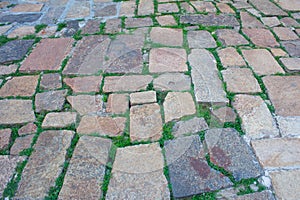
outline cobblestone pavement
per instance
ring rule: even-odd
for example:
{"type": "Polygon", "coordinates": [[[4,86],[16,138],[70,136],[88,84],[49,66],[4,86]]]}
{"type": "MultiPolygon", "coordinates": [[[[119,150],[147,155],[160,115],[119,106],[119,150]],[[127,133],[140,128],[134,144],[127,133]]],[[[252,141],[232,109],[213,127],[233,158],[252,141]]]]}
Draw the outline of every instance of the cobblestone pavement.
{"type": "Polygon", "coordinates": [[[300,200],[300,162],[300,0],[223,0],[207,1],[185,0],[179,1],[157,0],[132,0],[128,1],[94,0],[0,0],[0,199],[162,199],[219,199],[300,200]]]}

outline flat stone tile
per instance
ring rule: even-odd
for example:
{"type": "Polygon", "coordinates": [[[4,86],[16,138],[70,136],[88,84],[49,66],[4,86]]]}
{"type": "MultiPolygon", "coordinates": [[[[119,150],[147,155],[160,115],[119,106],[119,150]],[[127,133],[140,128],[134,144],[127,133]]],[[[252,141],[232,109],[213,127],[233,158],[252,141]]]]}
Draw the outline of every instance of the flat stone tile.
{"type": "Polygon", "coordinates": [[[98,3],[94,4],[93,8],[94,12],[94,16],[97,17],[103,17],[116,16],[117,14],[117,9],[116,4],[110,4],[104,5],[101,3],[98,3]]]}
{"type": "Polygon", "coordinates": [[[219,57],[223,66],[223,67],[227,68],[228,67],[237,67],[246,66],[246,64],[241,55],[239,55],[239,54],[235,48],[232,47],[228,47],[223,49],[217,50],[218,54],[219,57]]]}
{"type": "Polygon", "coordinates": [[[125,21],[125,27],[128,28],[133,28],[144,27],[148,27],[153,25],[153,22],[151,18],[150,17],[140,18],[133,18],[129,17],[131,18],[126,18],[125,21]]]}
{"type": "Polygon", "coordinates": [[[138,10],[138,15],[149,15],[154,13],[154,3],[151,1],[145,0],[141,0],[139,1],[138,10]]]}
{"type": "Polygon", "coordinates": [[[75,112],[51,112],[53,113],[48,113],[45,117],[42,124],[42,128],[64,128],[72,125],[76,123],[76,119],[77,115],[75,112]]]}
{"type": "Polygon", "coordinates": [[[176,3],[166,3],[164,4],[158,4],[158,8],[157,9],[159,13],[174,13],[179,12],[179,9],[176,3]]]}
{"type": "Polygon", "coordinates": [[[249,37],[252,42],[253,43],[257,46],[262,47],[274,47],[279,46],[279,45],[275,38],[269,30],[261,28],[250,28],[252,29],[247,28],[243,28],[242,31],[249,37]]]}
{"type": "Polygon", "coordinates": [[[40,12],[43,6],[43,4],[19,4],[15,6],[9,11],[12,12],[40,12]]]}
{"type": "Polygon", "coordinates": [[[151,42],[158,43],[169,46],[182,46],[183,44],[183,33],[182,29],[165,28],[157,27],[153,27],[151,30],[150,35],[151,42]]]}
{"type": "Polygon", "coordinates": [[[130,104],[133,105],[144,104],[151,103],[155,103],[157,99],[156,96],[156,92],[154,91],[144,91],[146,92],[142,92],[132,93],[130,95],[130,104]]]}
{"type": "Polygon", "coordinates": [[[176,137],[185,136],[183,135],[190,134],[196,134],[200,132],[208,129],[208,126],[204,118],[201,118],[195,117],[191,119],[186,121],[182,121],[176,122],[172,129],[172,134],[176,137]]]}
{"type": "Polygon", "coordinates": [[[76,110],[80,115],[95,114],[98,112],[102,111],[103,105],[102,96],[98,95],[78,95],[74,96],[69,96],[68,95],[67,100],[71,105],[73,110],[76,110]]]}
{"type": "Polygon", "coordinates": [[[156,19],[161,26],[171,26],[175,25],[173,26],[177,25],[177,23],[172,15],[164,15],[160,16],[157,16],[156,19]]]}
{"type": "Polygon", "coordinates": [[[300,71],[300,58],[280,58],[280,60],[284,65],[289,73],[290,72],[300,71]]]}
{"type": "Polygon", "coordinates": [[[37,93],[35,99],[35,111],[39,113],[45,111],[53,111],[62,110],[63,106],[65,102],[65,98],[67,93],[67,90],[58,90],[56,91],[52,91],[40,93],[37,93]]]}
{"type": "Polygon", "coordinates": [[[16,138],[13,145],[10,150],[10,155],[19,155],[19,153],[26,149],[30,148],[31,146],[32,141],[35,135],[27,135],[23,137],[20,137],[16,138]]]}
{"type": "Polygon", "coordinates": [[[40,85],[39,87],[42,89],[49,90],[54,89],[58,89],[62,87],[62,79],[60,74],[58,73],[51,73],[49,74],[44,74],[41,76],[40,85]]]}
{"type": "Polygon", "coordinates": [[[287,40],[295,40],[300,38],[289,28],[283,27],[274,27],[273,30],[275,33],[279,38],[279,39],[284,41],[287,40]]]}
{"type": "Polygon", "coordinates": [[[298,116],[286,117],[278,116],[276,117],[279,128],[283,137],[296,137],[300,136],[300,117],[298,116]]]}
{"type": "Polygon", "coordinates": [[[136,2],[132,1],[122,1],[119,13],[120,16],[125,16],[130,17],[134,16],[134,14],[136,7],[136,2]]]}
{"type": "Polygon", "coordinates": [[[224,13],[234,13],[232,14],[236,13],[234,11],[228,4],[224,3],[217,3],[216,5],[221,12],[224,13]]]}
{"type": "MultiPolygon", "coordinates": [[[[45,13],[44,16],[41,17],[41,23],[48,24],[55,24],[59,21],[58,20],[64,11],[65,9],[65,7],[56,5],[57,6],[50,6],[48,12],[45,13]]],[[[57,1],[56,2],[57,4],[57,1]]]]}
{"type": "Polygon", "coordinates": [[[151,144],[145,144],[117,149],[115,160],[113,167],[110,181],[107,192],[106,199],[110,200],[115,199],[134,199],[138,197],[140,199],[147,199],[150,197],[154,199],[163,199],[170,200],[170,193],[168,187],[168,183],[163,173],[164,162],[162,153],[158,143],[153,143],[151,144]]]}
{"type": "Polygon", "coordinates": [[[300,9],[300,5],[298,1],[296,0],[281,0],[278,2],[279,6],[281,6],[284,10],[295,11],[299,11],[300,9]]]}
{"type": "Polygon", "coordinates": [[[9,63],[15,61],[21,60],[26,54],[31,46],[33,45],[34,41],[35,40],[15,40],[8,42],[0,47],[0,64],[9,63]]]}
{"type": "Polygon", "coordinates": [[[5,15],[0,17],[0,22],[7,23],[15,23],[13,22],[20,23],[24,23],[28,22],[28,23],[36,21],[40,18],[42,14],[40,13],[30,13],[26,14],[11,14],[5,15]]]}
{"type": "Polygon", "coordinates": [[[295,40],[293,41],[285,41],[281,42],[282,45],[289,54],[290,56],[295,57],[300,57],[300,40],[295,40]]]}
{"type": "Polygon", "coordinates": [[[184,15],[180,16],[180,22],[186,24],[196,25],[201,24],[204,26],[224,26],[235,27],[239,26],[239,24],[237,20],[234,16],[225,14],[221,14],[219,15],[213,14],[201,15],[197,14],[199,15],[184,15]]]}
{"type": "Polygon", "coordinates": [[[203,31],[199,30],[201,31],[189,31],[187,35],[187,37],[190,49],[191,48],[214,48],[217,46],[215,41],[214,39],[208,31],[203,31]]]}
{"type": "Polygon", "coordinates": [[[281,24],[277,17],[262,17],[261,19],[264,24],[265,25],[271,27],[277,26],[281,24]]]}
{"type": "Polygon", "coordinates": [[[274,55],[272,56],[284,57],[288,56],[288,53],[284,51],[280,48],[272,48],[270,49],[272,54],[274,55]]]}
{"type": "Polygon", "coordinates": [[[182,73],[165,73],[158,76],[158,77],[153,80],[153,85],[156,90],[167,91],[179,91],[190,90],[191,86],[191,79],[189,76],[182,73]]]}
{"type": "Polygon", "coordinates": [[[23,126],[18,130],[18,134],[21,136],[29,134],[33,134],[36,133],[37,129],[37,126],[33,123],[29,123],[23,126]]]}
{"type": "Polygon", "coordinates": [[[267,15],[284,16],[288,14],[286,13],[270,1],[266,0],[250,0],[249,2],[252,4],[259,10],[264,14],[267,15]]]}
{"type": "Polygon", "coordinates": [[[280,21],[285,27],[289,27],[291,28],[295,27],[299,27],[300,25],[296,20],[290,17],[283,17],[285,18],[281,18],[280,21]]]}
{"type": "Polygon", "coordinates": [[[245,45],[249,43],[243,36],[236,31],[235,30],[227,29],[219,29],[221,30],[217,30],[216,33],[218,37],[218,38],[224,46],[232,46],[241,45],[245,45]]]}
{"type": "Polygon", "coordinates": [[[115,93],[108,95],[108,99],[106,107],[106,112],[114,114],[124,114],[129,108],[129,99],[128,94],[113,94],[115,93]]]}
{"type": "Polygon", "coordinates": [[[108,19],[106,22],[105,28],[105,32],[108,33],[112,33],[112,34],[116,33],[121,32],[121,19],[108,19]]]}
{"type": "Polygon", "coordinates": [[[11,141],[11,138],[12,134],[11,129],[7,128],[5,129],[0,129],[0,150],[6,150],[8,148],[11,141]]]}
{"type": "Polygon", "coordinates": [[[213,116],[218,119],[221,123],[232,122],[234,123],[236,119],[237,115],[236,114],[232,108],[225,106],[227,107],[216,108],[218,109],[212,109],[211,112],[212,116],[213,116]]]}
{"type": "Polygon", "coordinates": [[[21,38],[27,35],[34,35],[35,33],[35,27],[33,26],[22,26],[20,27],[19,27],[15,29],[6,36],[9,38],[13,38],[17,37],[21,38]]]}
{"type": "Polygon", "coordinates": [[[247,12],[240,12],[240,16],[242,23],[242,27],[245,28],[263,28],[264,26],[260,21],[253,16],[252,16],[247,12]]]}
{"type": "Polygon", "coordinates": [[[192,1],[191,4],[195,7],[198,12],[209,12],[209,13],[211,12],[215,13],[216,11],[216,9],[213,3],[212,2],[196,1],[192,1]]]}
{"type": "Polygon", "coordinates": [[[88,20],[85,25],[82,29],[82,34],[93,34],[99,32],[100,32],[100,26],[101,20],[97,19],[93,20],[88,20]]]}
{"type": "Polygon", "coordinates": [[[78,19],[88,17],[90,16],[90,11],[91,13],[90,6],[91,8],[90,3],[89,1],[81,1],[75,0],[69,7],[65,17],[65,19],[78,19]]]}
{"type": "Polygon", "coordinates": [[[99,92],[100,90],[100,86],[102,82],[102,76],[86,76],[84,77],[65,78],[63,79],[64,83],[70,87],[71,87],[74,93],[89,92],[99,92]]]}
{"type": "Polygon", "coordinates": [[[204,150],[200,140],[199,136],[191,136],[187,137],[181,137],[177,139],[173,140],[166,141],[164,146],[167,163],[169,170],[170,180],[172,187],[173,194],[175,198],[179,198],[186,197],[205,192],[215,191],[228,186],[232,185],[229,179],[220,173],[209,167],[206,161],[205,156],[204,150]]]}
{"type": "Polygon", "coordinates": [[[36,34],[39,38],[40,37],[44,38],[53,37],[55,34],[58,27],[57,25],[52,25],[54,26],[48,26],[45,28],[44,28],[36,34]]]}

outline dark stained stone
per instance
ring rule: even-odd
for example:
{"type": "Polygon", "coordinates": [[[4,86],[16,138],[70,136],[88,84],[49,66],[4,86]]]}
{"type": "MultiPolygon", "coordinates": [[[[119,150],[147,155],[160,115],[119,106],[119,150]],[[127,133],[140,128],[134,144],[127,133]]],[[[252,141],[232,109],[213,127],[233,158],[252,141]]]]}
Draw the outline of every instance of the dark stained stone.
{"type": "Polygon", "coordinates": [[[11,15],[5,15],[1,17],[0,18],[0,22],[15,23],[13,22],[22,23],[29,22],[33,22],[37,20],[41,17],[42,14],[38,13],[33,13],[35,14],[21,14],[15,15],[9,14],[11,15]]]}
{"type": "Polygon", "coordinates": [[[34,42],[34,40],[15,40],[7,43],[2,46],[0,46],[0,64],[7,63],[14,61],[21,60],[25,55],[34,42]]]}
{"type": "Polygon", "coordinates": [[[189,24],[196,25],[201,24],[205,26],[227,26],[234,27],[239,26],[239,24],[237,20],[234,16],[230,15],[223,14],[217,15],[213,14],[209,14],[207,15],[184,15],[180,17],[180,22],[185,24],[189,24]]]}
{"type": "Polygon", "coordinates": [[[211,191],[218,190],[225,187],[231,186],[232,184],[229,179],[220,173],[209,167],[205,158],[204,150],[200,140],[199,136],[191,136],[179,138],[175,140],[165,141],[165,150],[166,158],[169,169],[170,181],[171,181],[173,194],[175,198],[187,197],[193,195],[211,191]]]}
{"type": "Polygon", "coordinates": [[[286,41],[282,42],[282,46],[286,49],[290,56],[295,57],[300,57],[300,40],[295,40],[293,41],[286,41]]]}
{"type": "Polygon", "coordinates": [[[240,181],[241,179],[245,179],[257,177],[262,174],[262,170],[255,156],[245,141],[240,137],[238,132],[234,129],[211,129],[206,132],[205,140],[211,160],[214,164],[223,168],[227,171],[231,173],[236,181],[240,181]]]}
{"type": "Polygon", "coordinates": [[[60,90],[58,91],[52,91],[40,93],[36,94],[35,102],[36,112],[48,111],[61,110],[63,107],[65,101],[65,97],[67,93],[67,90],[60,90]]]}

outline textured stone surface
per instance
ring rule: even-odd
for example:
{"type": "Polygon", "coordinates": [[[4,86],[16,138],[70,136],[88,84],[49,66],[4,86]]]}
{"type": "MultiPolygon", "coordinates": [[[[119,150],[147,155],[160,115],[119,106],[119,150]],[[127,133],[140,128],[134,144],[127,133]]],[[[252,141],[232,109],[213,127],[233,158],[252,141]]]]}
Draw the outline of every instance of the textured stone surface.
{"type": "Polygon", "coordinates": [[[193,134],[201,132],[199,131],[207,130],[208,128],[208,126],[204,118],[199,118],[195,117],[191,119],[186,121],[182,121],[176,122],[172,129],[172,134],[176,137],[183,136],[186,134],[193,134]]]}
{"type": "Polygon", "coordinates": [[[106,21],[105,30],[106,33],[113,33],[111,34],[121,32],[121,19],[110,19],[106,21]]]}
{"type": "Polygon", "coordinates": [[[160,110],[160,106],[155,103],[153,104],[138,105],[130,108],[130,137],[131,141],[155,141],[159,139],[162,135],[162,120],[160,110]]]}
{"type": "Polygon", "coordinates": [[[240,12],[241,22],[242,20],[242,26],[245,28],[262,28],[264,27],[262,23],[257,19],[253,16],[252,16],[247,12],[240,12]]]}
{"type": "Polygon", "coordinates": [[[133,105],[141,104],[154,103],[156,102],[156,92],[154,91],[144,91],[146,92],[142,92],[134,93],[130,94],[130,104],[133,105]]]}
{"type": "Polygon", "coordinates": [[[90,95],[78,95],[76,96],[69,96],[67,97],[67,101],[71,104],[72,108],[77,111],[80,115],[93,114],[94,114],[101,111],[102,109],[103,104],[102,97],[99,95],[94,96],[90,95]]]}
{"type": "Polygon", "coordinates": [[[21,60],[26,54],[31,46],[33,45],[34,41],[35,40],[15,40],[8,42],[2,46],[0,46],[0,64],[5,63],[9,63],[14,61],[21,60]]]}
{"type": "Polygon", "coordinates": [[[101,4],[96,3],[95,5],[94,3],[94,7],[95,17],[106,17],[113,16],[117,15],[117,9],[115,4],[108,4],[104,5],[100,3],[101,4]]]}
{"type": "Polygon", "coordinates": [[[87,199],[100,199],[102,195],[101,185],[102,185],[105,173],[105,167],[108,160],[109,154],[110,149],[112,144],[110,140],[97,137],[82,136],[79,140],[73,153],[68,170],[65,176],[63,185],[59,195],[58,199],[87,199]]]}
{"type": "Polygon", "coordinates": [[[21,127],[18,131],[18,133],[20,136],[30,134],[36,133],[37,130],[37,126],[33,123],[29,123],[21,127]]]}
{"type": "Polygon", "coordinates": [[[221,191],[217,194],[217,199],[220,200],[228,199],[241,200],[258,200],[262,199],[267,200],[275,200],[275,198],[272,191],[268,190],[264,190],[264,191],[247,194],[242,195],[238,195],[235,193],[237,193],[236,189],[229,188],[221,191]]]}
{"type": "Polygon", "coordinates": [[[230,15],[224,14],[217,15],[213,14],[210,14],[206,15],[184,15],[180,16],[180,22],[186,24],[191,24],[196,25],[201,24],[205,26],[227,26],[234,27],[239,26],[239,24],[235,17],[230,15]]]}
{"type": "Polygon", "coordinates": [[[41,17],[42,14],[40,13],[32,13],[28,14],[20,14],[14,15],[16,14],[11,14],[5,15],[0,17],[0,22],[14,23],[15,22],[20,23],[33,22],[37,20],[41,17]]]}
{"type": "Polygon", "coordinates": [[[9,146],[9,144],[11,140],[11,129],[7,128],[8,129],[0,129],[0,150],[4,150],[8,148],[9,146]]]}
{"type": "Polygon", "coordinates": [[[143,18],[126,18],[125,20],[125,24],[126,28],[132,28],[145,27],[152,26],[153,24],[153,22],[151,18],[147,17],[143,18]]]}
{"type": "Polygon", "coordinates": [[[5,34],[8,30],[12,28],[12,25],[3,25],[5,26],[1,26],[0,29],[0,35],[5,34]]]}
{"type": "Polygon", "coordinates": [[[35,135],[27,135],[23,137],[19,137],[15,139],[17,140],[15,140],[13,145],[10,150],[10,155],[19,155],[19,153],[26,149],[30,148],[31,146],[32,140],[34,136],[35,135]]]}
{"type": "Polygon", "coordinates": [[[14,64],[12,64],[7,66],[5,65],[0,65],[0,75],[6,75],[11,74],[16,72],[18,68],[18,65],[14,64]]]}
{"type": "Polygon", "coordinates": [[[163,173],[164,162],[162,153],[158,143],[154,143],[152,144],[145,144],[141,145],[122,148],[117,149],[117,151],[110,181],[107,192],[106,199],[110,200],[115,199],[136,199],[138,196],[138,199],[147,199],[150,197],[154,199],[164,199],[169,200],[170,196],[167,181],[163,173]]]}
{"type": "Polygon", "coordinates": [[[206,161],[205,156],[204,150],[200,141],[199,136],[191,136],[187,137],[182,137],[175,140],[165,141],[165,151],[167,163],[169,170],[170,180],[172,187],[173,194],[175,198],[186,197],[201,193],[206,192],[217,190],[232,185],[232,184],[228,178],[213,169],[209,167],[206,161]]]}
{"type": "Polygon", "coordinates": [[[277,17],[265,17],[261,18],[262,22],[267,26],[272,27],[280,25],[280,22],[277,17]]]}
{"type": "Polygon", "coordinates": [[[67,90],[59,90],[55,91],[52,91],[40,93],[37,93],[35,99],[35,110],[36,112],[49,111],[60,110],[62,109],[65,102],[65,97],[67,93],[67,90]]]}
{"type": "Polygon", "coordinates": [[[15,29],[11,32],[8,34],[8,38],[13,38],[17,37],[21,38],[27,35],[33,35],[35,34],[35,30],[34,26],[21,26],[23,27],[19,27],[15,29]]]}
{"type": "Polygon", "coordinates": [[[216,9],[213,3],[211,2],[196,1],[192,1],[191,4],[195,7],[198,12],[216,12],[216,9]]]}
{"type": "Polygon", "coordinates": [[[240,137],[238,132],[234,129],[211,129],[206,132],[205,137],[205,142],[207,146],[210,157],[211,162],[220,167],[231,173],[236,181],[241,181],[239,180],[257,177],[262,174],[262,170],[255,156],[250,148],[244,140],[240,137]]]}
{"type": "Polygon", "coordinates": [[[156,90],[167,91],[180,91],[189,90],[191,86],[191,80],[189,76],[182,73],[165,73],[161,75],[154,79],[153,84],[153,85],[156,90]]]}
{"type": "Polygon", "coordinates": [[[284,65],[289,72],[300,71],[300,58],[281,58],[280,60],[284,65]]]}
{"type": "Polygon", "coordinates": [[[106,107],[106,112],[107,112],[115,114],[124,114],[129,108],[129,98],[127,94],[110,94],[108,98],[107,104],[106,107]]]}
{"type": "Polygon", "coordinates": [[[293,11],[299,11],[300,9],[300,5],[299,1],[295,0],[280,0],[278,1],[279,7],[280,5],[283,9],[293,11]]]}
{"type": "Polygon", "coordinates": [[[173,16],[171,15],[164,15],[162,16],[157,16],[156,19],[161,26],[170,26],[175,25],[177,24],[173,16]]]}
{"type": "Polygon", "coordinates": [[[43,4],[20,4],[15,6],[9,11],[14,12],[37,12],[41,11],[41,10],[43,6],[43,4]]]}
{"type": "Polygon", "coordinates": [[[176,3],[168,3],[164,4],[158,4],[158,12],[163,13],[170,13],[179,12],[179,9],[176,3]]]}
{"type": "Polygon", "coordinates": [[[123,1],[120,8],[119,15],[121,16],[125,16],[130,17],[134,16],[134,14],[136,6],[136,2],[130,1],[123,1]]]}
{"type": "Polygon", "coordinates": [[[242,120],[242,128],[245,132],[247,137],[251,139],[256,139],[270,137],[275,137],[279,135],[279,132],[276,126],[275,120],[273,118],[267,106],[263,100],[258,96],[242,95],[236,95],[233,105],[242,120]]]}
{"type": "Polygon", "coordinates": [[[246,64],[245,62],[239,53],[232,47],[228,47],[217,51],[222,64],[225,68],[229,67],[233,67],[246,66],[246,64]]]}
{"type": "Polygon", "coordinates": [[[102,76],[88,76],[84,77],[65,78],[63,83],[66,83],[72,89],[74,93],[91,92],[99,92],[100,90],[100,85],[102,82],[102,76]]]}
{"type": "Polygon", "coordinates": [[[30,157],[27,164],[24,169],[22,175],[17,192],[15,196],[16,199],[22,199],[26,198],[37,199],[41,199],[45,197],[48,193],[50,187],[54,185],[56,179],[61,172],[67,151],[67,149],[70,145],[74,132],[70,131],[46,131],[41,133],[34,147],[35,150],[30,157]]]}
{"type": "Polygon", "coordinates": [[[34,122],[35,120],[35,116],[32,107],[32,101],[30,100],[0,100],[0,124],[20,124],[30,122],[34,122]]]}
{"type": "Polygon", "coordinates": [[[49,90],[54,89],[58,89],[62,87],[62,83],[61,76],[59,73],[52,73],[50,74],[43,74],[41,77],[40,84],[40,88],[43,89],[49,90]]]}
{"type": "Polygon", "coordinates": [[[261,28],[250,28],[252,29],[247,28],[243,28],[242,31],[249,37],[252,42],[253,43],[257,46],[262,47],[274,47],[279,46],[279,45],[275,38],[269,30],[261,28]]]}
{"type": "Polygon", "coordinates": [[[293,41],[285,41],[281,43],[282,45],[286,50],[289,54],[290,56],[295,57],[300,57],[300,40],[297,40],[293,41]]]}
{"type": "Polygon", "coordinates": [[[217,30],[216,33],[218,37],[218,38],[224,46],[228,46],[243,45],[248,44],[248,41],[240,34],[237,31],[229,29],[219,29],[221,30],[217,30]]]}
{"type": "Polygon", "coordinates": [[[288,54],[280,48],[272,48],[270,49],[272,54],[273,54],[273,56],[283,57],[284,56],[288,56],[288,54]]]}
{"type": "Polygon", "coordinates": [[[88,17],[90,14],[90,2],[86,1],[80,1],[74,0],[76,1],[73,1],[71,5],[70,5],[68,10],[67,11],[65,18],[67,19],[78,18],[76,19],[81,18],[88,17]]]}
{"type": "Polygon", "coordinates": [[[187,37],[190,49],[191,48],[214,48],[217,46],[215,41],[214,39],[208,31],[203,31],[199,30],[201,31],[189,31],[187,35],[187,37]]]}
{"type": "Polygon", "coordinates": [[[273,30],[280,40],[295,40],[300,38],[289,28],[283,27],[274,27],[273,30]]]}
{"type": "Polygon", "coordinates": [[[138,15],[148,15],[154,13],[154,5],[152,1],[145,0],[141,0],[139,1],[138,10],[138,15]]]}
{"type": "Polygon", "coordinates": [[[236,114],[232,108],[228,107],[220,107],[222,108],[213,109],[211,110],[211,114],[218,119],[221,123],[230,122],[235,122],[236,118],[236,114]]]}
{"type": "Polygon", "coordinates": [[[76,123],[76,119],[77,115],[75,112],[55,112],[51,113],[48,113],[45,117],[42,124],[42,128],[64,128],[76,123]]]}
{"type": "Polygon", "coordinates": [[[183,42],[183,33],[182,29],[165,28],[157,27],[153,27],[151,30],[150,35],[151,42],[158,43],[169,46],[182,46],[183,42]]]}
{"type": "Polygon", "coordinates": [[[250,0],[250,4],[251,3],[259,10],[264,14],[267,15],[283,15],[287,15],[286,13],[270,1],[266,0],[250,0]]]}
{"type": "Polygon", "coordinates": [[[300,117],[298,116],[287,117],[277,116],[277,121],[279,128],[281,132],[281,135],[284,137],[300,136],[300,117]]]}
{"type": "Polygon", "coordinates": [[[95,19],[97,20],[88,20],[85,25],[82,29],[82,33],[85,34],[93,34],[99,32],[100,30],[99,25],[100,27],[101,20],[95,19]]]}

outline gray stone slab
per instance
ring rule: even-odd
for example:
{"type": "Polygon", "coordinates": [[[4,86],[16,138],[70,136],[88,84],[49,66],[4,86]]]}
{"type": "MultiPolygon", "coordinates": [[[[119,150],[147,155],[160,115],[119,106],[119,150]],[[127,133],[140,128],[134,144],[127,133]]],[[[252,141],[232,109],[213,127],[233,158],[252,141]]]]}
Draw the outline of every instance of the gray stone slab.
{"type": "Polygon", "coordinates": [[[199,131],[207,130],[208,128],[208,126],[204,118],[199,118],[195,117],[191,119],[186,121],[180,121],[175,123],[172,130],[172,134],[176,137],[182,136],[186,134],[193,134],[201,132],[199,131]]]}
{"type": "Polygon", "coordinates": [[[270,1],[268,0],[250,0],[250,4],[251,3],[259,10],[264,14],[267,15],[277,15],[281,16],[282,15],[286,16],[288,14],[286,13],[270,1]]]}
{"type": "Polygon", "coordinates": [[[55,111],[60,110],[62,109],[65,102],[65,98],[67,93],[67,90],[61,90],[57,91],[52,91],[40,93],[36,93],[35,104],[36,109],[35,107],[36,112],[49,111],[55,111]]]}
{"type": "Polygon", "coordinates": [[[154,79],[153,84],[153,85],[156,90],[169,91],[179,91],[190,90],[191,86],[191,79],[189,76],[182,73],[165,73],[161,75],[154,79]]]}
{"type": "Polygon", "coordinates": [[[15,40],[7,43],[2,46],[0,46],[0,64],[7,63],[14,61],[21,60],[26,54],[31,46],[33,45],[34,41],[35,40],[15,40]]]}
{"type": "Polygon", "coordinates": [[[214,39],[208,31],[201,30],[199,31],[189,31],[187,35],[187,37],[190,49],[191,48],[214,48],[217,46],[215,41],[214,39]]]}
{"type": "Polygon", "coordinates": [[[205,26],[224,26],[235,27],[239,26],[239,24],[237,20],[234,16],[230,15],[224,14],[217,15],[213,14],[202,15],[198,14],[199,15],[182,15],[180,18],[180,22],[186,24],[198,25],[201,24],[205,26]]]}
{"type": "Polygon", "coordinates": [[[290,56],[295,57],[300,57],[300,40],[296,40],[292,41],[287,41],[281,42],[282,45],[286,50],[288,52],[290,56]]]}
{"type": "Polygon", "coordinates": [[[41,17],[42,14],[38,13],[33,13],[35,14],[23,14],[13,15],[11,14],[2,16],[1,18],[0,16],[0,22],[8,23],[12,23],[16,22],[18,23],[33,22],[37,20],[41,17]]]}

